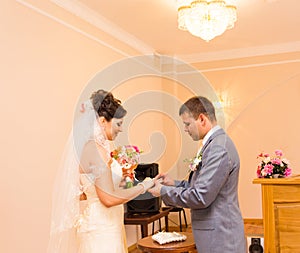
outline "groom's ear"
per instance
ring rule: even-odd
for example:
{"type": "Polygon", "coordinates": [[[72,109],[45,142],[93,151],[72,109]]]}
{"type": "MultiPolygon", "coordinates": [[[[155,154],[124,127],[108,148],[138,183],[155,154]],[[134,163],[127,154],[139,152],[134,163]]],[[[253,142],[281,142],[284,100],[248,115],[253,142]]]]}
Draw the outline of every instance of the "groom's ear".
{"type": "Polygon", "coordinates": [[[198,119],[202,125],[203,121],[204,122],[206,116],[202,113],[200,113],[198,117],[198,119]]]}

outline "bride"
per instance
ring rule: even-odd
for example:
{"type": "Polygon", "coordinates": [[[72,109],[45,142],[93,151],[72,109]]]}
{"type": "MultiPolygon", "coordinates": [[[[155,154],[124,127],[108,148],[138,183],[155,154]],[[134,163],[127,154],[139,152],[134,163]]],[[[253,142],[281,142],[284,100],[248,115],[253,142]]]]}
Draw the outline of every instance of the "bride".
{"type": "Polygon", "coordinates": [[[48,249],[48,253],[120,253],[127,252],[126,237],[123,222],[123,204],[154,186],[152,181],[145,181],[132,188],[124,189],[119,187],[122,177],[122,171],[116,161],[110,158],[109,141],[113,141],[122,130],[123,117],[127,114],[120,101],[109,92],[102,90],[98,90],[92,94],[90,100],[83,104],[81,117],[75,123],[68,141],[57,178],[54,186],[50,238],[48,249]]]}

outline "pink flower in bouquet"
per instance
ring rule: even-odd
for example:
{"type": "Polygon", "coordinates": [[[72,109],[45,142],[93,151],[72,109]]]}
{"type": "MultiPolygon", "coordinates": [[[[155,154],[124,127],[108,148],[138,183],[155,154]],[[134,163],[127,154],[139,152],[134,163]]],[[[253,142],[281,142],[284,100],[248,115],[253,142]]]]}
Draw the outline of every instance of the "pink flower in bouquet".
{"type": "Polygon", "coordinates": [[[283,154],[281,150],[275,150],[275,155],[279,157],[283,156],[283,154]]]}
{"type": "Polygon", "coordinates": [[[257,168],[257,176],[260,178],[271,178],[275,177],[274,174],[278,177],[286,177],[291,175],[291,169],[289,166],[289,162],[287,159],[283,158],[282,159],[283,153],[281,150],[277,150],[273,153],[275,153],[275,157],[269,157],[271,156],[267,153],[260,153],[257,158],[259,158],[260,162],[257,168]]]}
{"type": "Polygon", "coordinates": [[[284,174],[286,177],[290,176],[292,172],[291,169],[292,168],[287,168],[284,173],[284,174]]]}
{"type": "Polygon", "coordinates": [[[141,151],[139,150],[137,146],[131,145],[127,145],[123,146],[120,146],[111,152],[111,157],[115,159],[122,167],[129,168],[133,165],[135,165],[139,163],[140,159],[140,155],[141,151]]]}

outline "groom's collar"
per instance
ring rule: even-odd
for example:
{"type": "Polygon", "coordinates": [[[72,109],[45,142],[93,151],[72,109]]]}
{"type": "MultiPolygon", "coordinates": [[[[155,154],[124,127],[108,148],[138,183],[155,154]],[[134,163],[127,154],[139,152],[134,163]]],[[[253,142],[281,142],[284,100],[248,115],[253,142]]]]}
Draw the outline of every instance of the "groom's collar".
{"type": "Polygon", "coordinates": [[[202,144],[203,147],[207,142],[210,137],[218,130],[222,128],[218,125],[217,125],[215,126],[207,133],[203,139],[202,144]]]}

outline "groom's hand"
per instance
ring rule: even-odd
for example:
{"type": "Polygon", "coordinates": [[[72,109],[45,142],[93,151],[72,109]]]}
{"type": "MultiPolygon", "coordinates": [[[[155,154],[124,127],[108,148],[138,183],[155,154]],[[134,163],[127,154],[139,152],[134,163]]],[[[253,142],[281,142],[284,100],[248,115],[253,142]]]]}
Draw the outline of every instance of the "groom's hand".
{"type": "Polygon", "coordinates": [[[155,180],[159,180],[160,179],[162,184],[168,186],[175,186],[175,181],[167,174],[162,173],[158,174],[155,178],[155,180]]]}
{"type": "Polygon", "coordinates": [[[154,180],[155,184],[154,187],[151,188],[147,191],[153,195],[153,196],[158,197],[161,195],[160,192],[163,185],[158,181],[162,181],[159,179],[155,180],[157,179],[154,180]]]}

